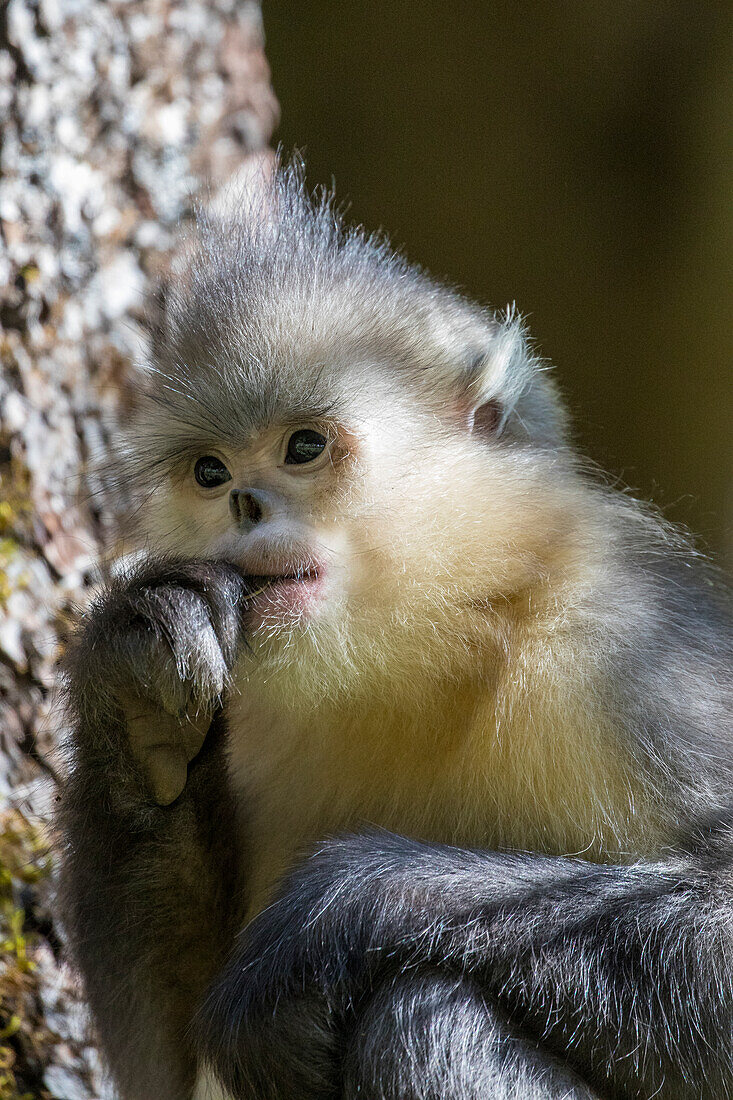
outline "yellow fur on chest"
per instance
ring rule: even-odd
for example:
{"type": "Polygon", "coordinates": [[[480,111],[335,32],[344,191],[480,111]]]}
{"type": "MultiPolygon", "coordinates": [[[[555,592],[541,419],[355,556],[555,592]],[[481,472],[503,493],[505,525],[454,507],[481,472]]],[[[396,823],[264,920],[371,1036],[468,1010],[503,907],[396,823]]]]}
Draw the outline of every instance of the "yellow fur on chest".
{"type": "Polygon", "coordinates": [[[649,828],[645,821],[643,791],[613,732],[571,699],[558,702],[533,693],[521,675],[499,693],[465,687],[434,698],[417,713],[381,701],[354,707],[323,705],[303,714],[288,714],[250,692],[235,697],[228,710],[231,777],[247,813],[245,828],[253,862],[254,909],[263,905],[275,884],[301,851],[325,836],[370,824],[422,839],[489,848],[502,847],[585,856],[597,860],[618,859],[638,851],[649,828]]]}

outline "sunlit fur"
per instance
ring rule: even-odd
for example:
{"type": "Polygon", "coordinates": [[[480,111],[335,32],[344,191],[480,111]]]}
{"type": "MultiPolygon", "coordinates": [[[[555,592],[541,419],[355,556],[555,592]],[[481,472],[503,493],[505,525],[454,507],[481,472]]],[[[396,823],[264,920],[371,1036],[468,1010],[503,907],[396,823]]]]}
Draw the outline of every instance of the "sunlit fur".
{"type": "Polygon", "coordinates": [[[283,551],[327,562],[327,597],[308,621],[265,621],[254,632],[236,673],[228,712],[230,769],[250,815],[256,906],[304,843],[364,821],[425,839],[583,855],[603,862],[656,851],[685,818],[722,801],[729,790],[727,728],[731,692],[715,631],[716,612],[708,580],[668,528],[626,496],[609,490],[574,457],[553,380],[530,348],[518,317],[491,315],[404,262],[382,242],[344,228],[330,201],[308,200],[297,171],[289,170],[247,194],[224,222],[202,218],[181,288],[169,303],[169,323],[122,457],[122,474],[135,488],[139,529],[146,547],[189,557],[224,557],[247,567],[254,545],[262,555],[283,551]],[[274,522],[245,535],[234,528],[226,500],[231,486],[273,488],[282,504],[274,522]],[[312,473],[284,467],[273,458],[289,430],[316,425],[332,440],[331,460],[312,473]],[[212,452],[225,459],[235,479],[224,491],[206,496],[192,480],[193,461],[212,452]]]}

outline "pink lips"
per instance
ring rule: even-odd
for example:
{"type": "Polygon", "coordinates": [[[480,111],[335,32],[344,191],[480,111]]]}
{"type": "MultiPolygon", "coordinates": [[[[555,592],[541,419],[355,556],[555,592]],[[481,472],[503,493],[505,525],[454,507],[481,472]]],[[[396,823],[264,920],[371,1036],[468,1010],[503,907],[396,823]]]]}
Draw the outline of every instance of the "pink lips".
{"type": "Polygon", "coordinates": [[[309,570],[302,573],[295,573],[287,575],[265,576],[261,578],[260,591],[249,600],[246,616],[258,624],[275,626],[279,622],[283,624],[306,617],[315,609],[323,589],[323,573],[319,570],[309,570]]]}

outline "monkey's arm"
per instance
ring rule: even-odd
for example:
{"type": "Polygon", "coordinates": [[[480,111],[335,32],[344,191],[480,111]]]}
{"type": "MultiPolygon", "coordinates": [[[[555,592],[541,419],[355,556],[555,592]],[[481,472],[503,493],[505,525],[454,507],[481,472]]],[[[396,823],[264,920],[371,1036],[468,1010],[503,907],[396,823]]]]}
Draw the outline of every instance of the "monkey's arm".
{"type": "MultiPolygon", "coordinates": [[[[541,1062],[553,1055],[603,1097],[672,1100],[722,1100],[733,1095],[733,831],[730,820],[718,822],[699,843],[659,864],[607,867],[572,859],[465,851],[417,843],[386,834],[349,837],[330,843],[293,875],[280,899],[252,924],[207,1002],[203,1019],[203,1050],[234,1095],[274,1098],[378,1097],[405,1100],[434,1095],[455,1100],[491,1095],[484,1058],[494,1059],[491,1035],[503,1018],[509,1021],[505,1071],[516,1076],[525,1071],[520,1044],[533,1045],[541,1062]],[[460,1075],[446,1078],[446,1066],[459,1061],[460,1075]],[[348,1091],[338,1092],[345,1071],[348,1091]]],[[[497,1095],[589,1096],[578,1079],[575,1093],[566,1084],[497,1095]]]]}
{"type": "MultiPolygon", "coordinates": [[[[190,766],[184,792],[170,805],[157,805],[149,753],[178,752],[172,711],[180,710],[181,739],[191,738],[192,723],[204,734],[236,646],[243,580],[230,566],[167,563],[146,566],[127,582],[116,582],[92,608],[70,661],[69,690],[73,714],[72,763],[59,814],[66,849],[62,887],[65,919],[74,954],[84,977],[92,1012],[122,1096],[136,1100],[180,1100],[191,1095],[195,1071],[193,1044],[187,1030],[205,987],[222,964],[241,916],[237,908],[242,870],[232,800],[226,785],[221,722],[216,719],[202,750],[190,766]],[[131,745],[131,723],[139,738],[131,745]]],[[[185,758],[192,754],[191,744],[185,744],[185,758]]]]}

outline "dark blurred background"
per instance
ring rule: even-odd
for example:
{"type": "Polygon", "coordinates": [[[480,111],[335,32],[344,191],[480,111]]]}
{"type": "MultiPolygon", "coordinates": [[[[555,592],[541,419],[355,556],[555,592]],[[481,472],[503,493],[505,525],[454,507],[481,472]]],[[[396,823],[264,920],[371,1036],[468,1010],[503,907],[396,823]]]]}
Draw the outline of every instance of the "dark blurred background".
{"type": "Polygon", "coordinates": [[[283,115],[277,137],[286,149],[305,149],[310,183],[336,183],[339,197],[351,201],[351,216],[371,228],[384,227],[409,256],[494,307],[516,300],[543,354],[553,361],[575,417],[578,438],[589,454],[698,535],[702,544],[733,565],[733,473],[730,442],[733,417],[730,354],[733,223],[731,200],[733,5],[675,0],[585,0],[546,2],[491,0],[447,4],[438,0],[373,0],[366,2],[264,0],[268,56],[283,115]]]}

